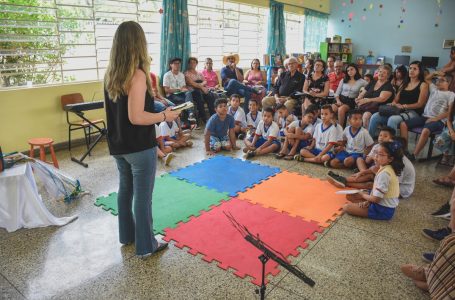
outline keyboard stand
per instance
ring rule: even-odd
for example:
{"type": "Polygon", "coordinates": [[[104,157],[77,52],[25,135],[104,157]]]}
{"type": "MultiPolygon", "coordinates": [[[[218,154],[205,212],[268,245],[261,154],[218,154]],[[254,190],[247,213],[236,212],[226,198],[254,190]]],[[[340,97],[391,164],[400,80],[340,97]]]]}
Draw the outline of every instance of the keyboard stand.
{"type": "Polygon", "coordinates": [[[79,112],[71,111],[77,115],[82,119],[88,123],[90,127],[94,127],[100,133],[93,143],[89,146],[88,150],[84,153],[80,159],[74,158],[71,154],[71,160],[85,167],[86,168],[88,168],[88,164],[83,162],[85,158],[89,155],[91,151],[97,144],[107,133],[107,129],[99,127],[98,125],[92,122],[88,119],[85,117],[83,112],[79,112]]]}

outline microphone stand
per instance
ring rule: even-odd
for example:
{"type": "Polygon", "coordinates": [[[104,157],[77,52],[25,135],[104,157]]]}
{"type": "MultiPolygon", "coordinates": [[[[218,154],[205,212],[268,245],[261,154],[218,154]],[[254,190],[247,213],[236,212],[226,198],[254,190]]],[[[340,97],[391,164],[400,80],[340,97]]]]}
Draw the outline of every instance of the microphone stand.
{"type": "Polygon", "coordinates": [[[284,256],[284,255],[277,251],[272,248],[259,238],[259,233],[256,237],[250,232],[248,230],[246,226],[242,225],[234,218],[230,212],[227,213],[223,211],[223,212],[233,225],[246,240],[263,253],[258,257],[262,265],[262,274],[261,285],[260,289],[255,289],[256,294],[260,294],[260,299],[263,300],[265,299],[265,293],[266,289],[265,280],[265,266],[269,259],[271,259],[278,263],[281,266],[310,286],[314,287],[315,283],[312,279],[306,276],[303,271],[296,266],[290,264],[284,256]]]}

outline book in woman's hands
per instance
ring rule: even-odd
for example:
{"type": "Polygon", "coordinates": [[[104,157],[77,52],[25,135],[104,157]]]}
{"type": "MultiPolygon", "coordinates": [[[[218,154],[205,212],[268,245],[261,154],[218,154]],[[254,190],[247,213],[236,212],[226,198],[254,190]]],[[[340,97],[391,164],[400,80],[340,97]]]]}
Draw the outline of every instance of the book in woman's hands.
{"type": "Polygon", "coordinates": [[[185,103],[175,106],[171,107],[171,110],[174,111],[181,111],[186,110],[192,108],[194,107],[192,106],[194,106],[192,102],[185,102],[185,103]]]}

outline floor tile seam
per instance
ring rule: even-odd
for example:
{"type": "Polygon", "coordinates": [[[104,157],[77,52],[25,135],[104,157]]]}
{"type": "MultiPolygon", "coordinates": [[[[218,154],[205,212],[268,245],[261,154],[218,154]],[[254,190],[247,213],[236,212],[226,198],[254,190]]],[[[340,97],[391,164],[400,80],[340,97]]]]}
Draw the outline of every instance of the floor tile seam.
{"type": "MultiPolygon", "coordinates": [[[[115,268],[121,264],[121,262],[118,263],[113,265],[103,271],[94,277],[81,281],[78,285],[69,289],[70,290],[63,291],[52,296],[51,298],[55,299],[59,299],[61,295],[66,295],[71,291],[78,288],[86,283],[90,281],[94,281],[99,278],[103,275],[115,268]]],[[[122,261],[124,264],[129,261],[136,255],[132,254],[130,255],[132,256],[124,257],[126,258],[122,261]]]]}
{"type": "Polygon", "coordinates": [[[4,278],[4,280],[12,286],[24,299],[28,299],[28,298],[24,296],[20,290],[11,282],[8,279],[4,274],[0,272],[0,276],[4,278]]]}
{"type": "Polygon", "coordinates": [[[425,249],[427,249],[427,246],[423,244],[416,243],[415,241],[410,240],[406,240],[400,239],[386,235],[375,232],[370,231],[363,228],[360,228],[352,225],[346,224],[340,224],[340,226],[348,227],[363,231],[372,234],[395,241],[400,242],[403,244],[411,245],[425,249]]]}

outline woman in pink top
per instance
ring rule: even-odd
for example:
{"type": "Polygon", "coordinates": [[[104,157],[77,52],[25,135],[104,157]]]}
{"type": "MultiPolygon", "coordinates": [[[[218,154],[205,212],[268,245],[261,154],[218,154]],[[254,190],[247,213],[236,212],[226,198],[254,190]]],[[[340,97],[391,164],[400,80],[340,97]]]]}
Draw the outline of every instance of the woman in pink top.
{"type": "Polygon", "coordinates": [[[260,70],[260,63],[259,59],[253,59],[251,63],[251,69],[246,72],[244,76],[244,80],[243,83],[248,86],[254,88],[260,92],[259,94],[254,94],[254,92],[251,96],[252,99],[256,99],[260,104],[263,97],[264,99],[266,88],[265,90],[266,78],[265,73],[260,70]]]}
{"type": "Polygon", "coordinates": [[[206,58],[205,63],[205,67],[203,71],[202,69],[202,75],[204,76],[206,83],[206,87],[210,89],[215,89],[219,88],[219,82],[217,74],[213,70],[213,62],[211,58],[206,58]]]}

